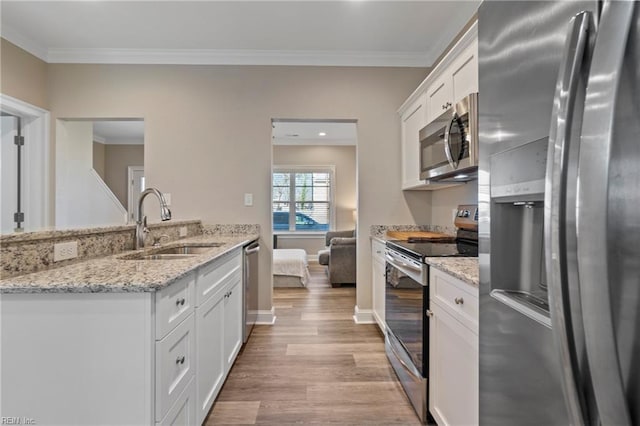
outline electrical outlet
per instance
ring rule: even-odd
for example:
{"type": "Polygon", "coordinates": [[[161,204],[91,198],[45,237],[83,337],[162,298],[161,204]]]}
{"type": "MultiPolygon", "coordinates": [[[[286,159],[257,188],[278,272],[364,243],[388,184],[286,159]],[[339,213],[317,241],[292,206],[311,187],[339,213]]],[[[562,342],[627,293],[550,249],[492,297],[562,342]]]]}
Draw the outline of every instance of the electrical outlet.
{"type": "Polygon", "coordinates": [[[252,206],[253,204],[253,194],[251,193],[245,193],[244,196],[244,205],[247,206],[252,206]]]}
{"type": "Polygon", "coordinates": [[[185,226],[181,226],[183,227],[179,227],[179,237],[186,237],[187,235],[187,227],[185,226]]]}
{"type": "Polygon", "coordinates": [[[69,242],[54,244],[54,262],[62,261],[64,260],[76,258],[78,257],[78,241],[71,241],[69,242]]]}

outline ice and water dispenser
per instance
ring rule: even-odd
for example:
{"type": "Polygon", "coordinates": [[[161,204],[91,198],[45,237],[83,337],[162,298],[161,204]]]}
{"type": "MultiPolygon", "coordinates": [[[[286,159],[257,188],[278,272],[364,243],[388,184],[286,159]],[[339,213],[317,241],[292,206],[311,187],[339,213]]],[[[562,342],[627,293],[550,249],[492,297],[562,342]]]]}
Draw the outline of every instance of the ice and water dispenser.
{"type": "Polygon", "coordinates": [[[492,155],[490,159],[491,175],[491,219],[490,223],[491,247],[491,296],[530,317],[550,327],[549,302],[546,281],[544,238],[544,195],[548,137],[492,155]]]}

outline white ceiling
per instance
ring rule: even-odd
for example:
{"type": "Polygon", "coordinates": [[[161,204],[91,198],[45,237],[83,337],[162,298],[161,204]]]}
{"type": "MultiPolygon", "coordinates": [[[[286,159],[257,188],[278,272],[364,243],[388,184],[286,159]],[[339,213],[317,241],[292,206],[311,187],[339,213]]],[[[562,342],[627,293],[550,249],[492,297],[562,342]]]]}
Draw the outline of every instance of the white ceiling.
{"type": "Polygon", "coordinates": [[[277,121],[272,123],[272,143],[275,145],[356,145],[357,139],[357,130],[355,122],[342,122],[312,121],[300,122],[302,121],[284,122],[277,121]],[[320,135],[321,132],[326,134],[323,136],[320,135]]]}
{"type": "Polygon", "coordinates": [[[113,145],[132,144],[144,144],[144,121],[140,120],[124,120],[104,121],[93,121],[93,131],[94,141],[105,144],[113,145]]]}
{"type": "Polygon", "coordinates": [[[5,1],[1,3],[1,36],[50,63],[176,63],[201,64],[311,65],[380,66],[430,66],[476,11],[480,1],[302,1],[122,1],[108,0],[86,1],[5,1]]]}

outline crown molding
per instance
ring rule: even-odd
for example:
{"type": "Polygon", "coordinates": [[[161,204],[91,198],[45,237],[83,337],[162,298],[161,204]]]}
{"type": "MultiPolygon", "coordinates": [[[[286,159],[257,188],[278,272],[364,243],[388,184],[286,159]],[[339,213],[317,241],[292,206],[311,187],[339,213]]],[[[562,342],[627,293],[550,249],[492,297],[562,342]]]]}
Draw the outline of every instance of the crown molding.
{"type": "Polygon", "coordinates": [[[435,60],[424,53],[374,52],[291,51],[277,50],[243,50],[191,49],[82,49],[54,48],[48,50],[47,59],[49,63],[127,64],[174,64],[197,65],[275,65],[308,66],[352,66],[375,67],[428,67],[430,62],[435,60]]]}
{"type": "Polygon", "coordinates": [[[85,64],[137,64],[200,65],[253,65],[298,66],[337,66],[360,67],[429,67],[437,59],[437,55],[421,52],[385,52],[351,51],[275,50],[223,49],[138,49],[116,48],[48,48],[29,38],[24,36],[10,26],[2,25],[1,37],[48,63],[85,64]]]}

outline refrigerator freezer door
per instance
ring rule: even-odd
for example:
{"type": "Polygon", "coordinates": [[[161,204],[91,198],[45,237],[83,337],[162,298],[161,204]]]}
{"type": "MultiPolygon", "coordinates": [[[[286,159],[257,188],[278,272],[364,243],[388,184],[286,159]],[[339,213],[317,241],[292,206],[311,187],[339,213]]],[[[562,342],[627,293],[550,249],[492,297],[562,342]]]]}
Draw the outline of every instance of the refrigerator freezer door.
{"type": "Polygon", "coordinates": [[[623,425],[640,424],[640,247],[640,166],[640,74],[637,67],[640,62],[640,14],[637,2],[612,2],[605,4],[594,52],[587,93],[581,142],[577,216],[578,222],[578,256],[586,345],[599,415],[603,425],[623,425]]]}
{"type": "MultiPolygon", "coordinates": [[[[492,290],[519,290],[523,285],[521,280],[530,281],[535,277],[535,266],[528,277],[515,275],[513,280],[506,280],[507,274],[496,276],[496,271],[512,268],[495,253],[499,244],[507,252],[505,244],[512,240],[514,253],[526,246],[521,229],[539,233],[529,239],[542,238],[542,227],[537,227],[536,212],[545,196],[529,200],[536,202],[530,210],[517,217],[514,204],[492,198],[491,156],[536,141],[546,143],[549,133],[556,83],[571,18],[582,11],[589,11],[597,17],[598,2],[520,2],[500,2],[484,1],[479,10],[479,120],[480,128],[479,197],[480,327],[480,423],[500,426],[553,424],[566,425],[570,422],[562,391],[561,364],[550,329],[489,295],[492,290]],[[526,219],[528,226],[517,228],[526,219]]],[[[538,176],[544,176],[546,161],[541,161],[538,176]]],[[[531,284],[544,289],[544,282],[531,284]]],[[[537,257],[536,247],[528,248],[537,257]]]]}

